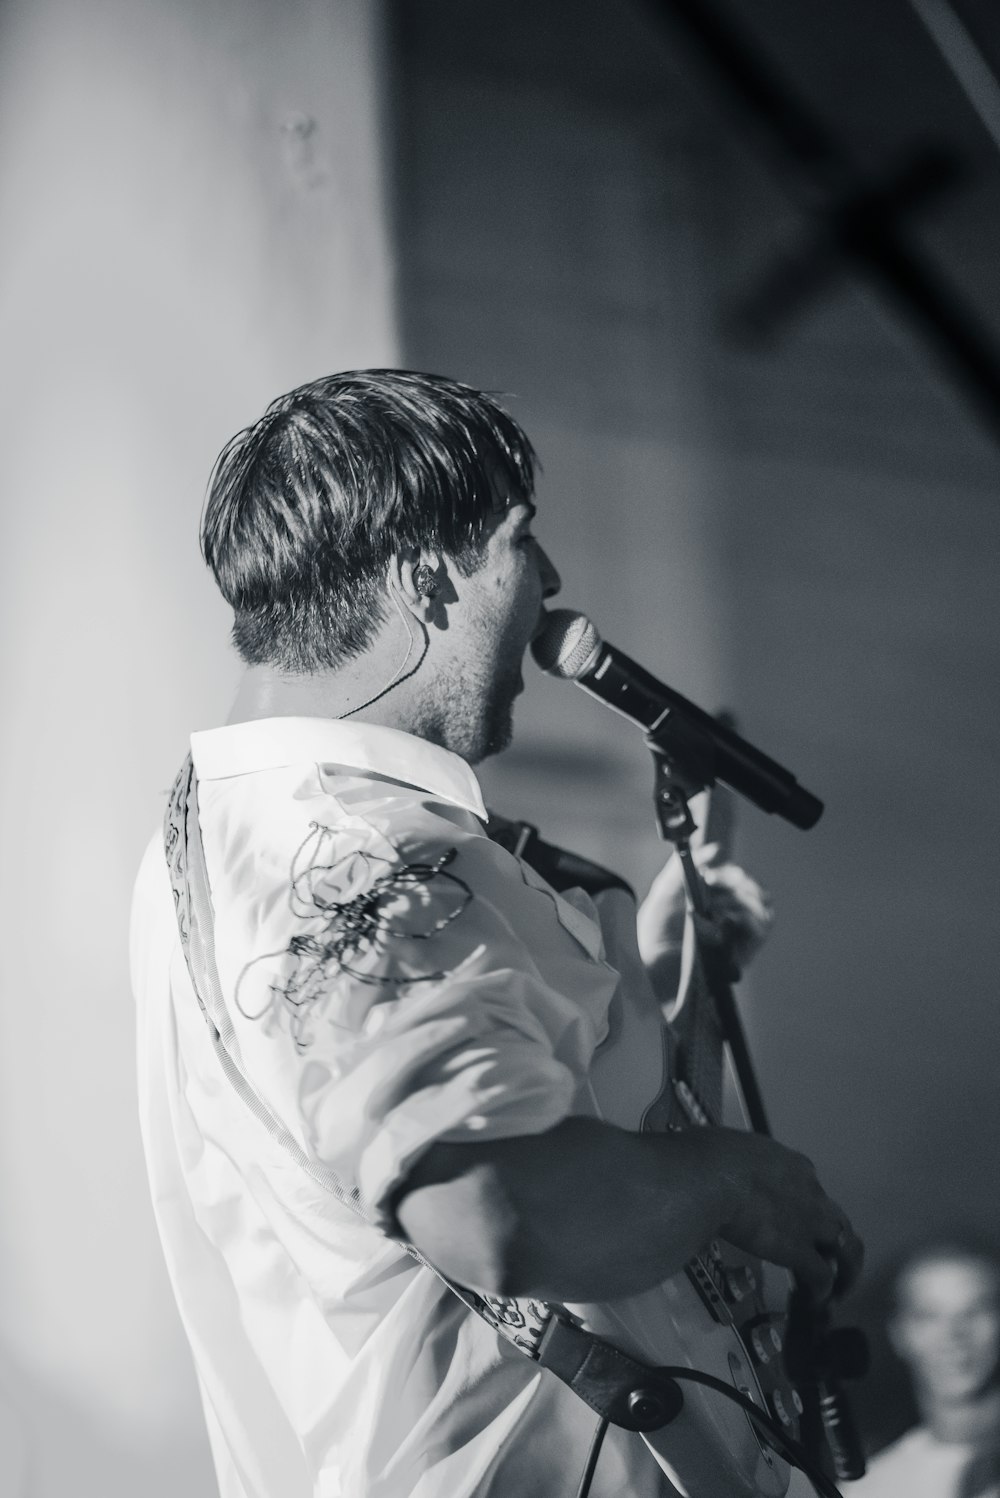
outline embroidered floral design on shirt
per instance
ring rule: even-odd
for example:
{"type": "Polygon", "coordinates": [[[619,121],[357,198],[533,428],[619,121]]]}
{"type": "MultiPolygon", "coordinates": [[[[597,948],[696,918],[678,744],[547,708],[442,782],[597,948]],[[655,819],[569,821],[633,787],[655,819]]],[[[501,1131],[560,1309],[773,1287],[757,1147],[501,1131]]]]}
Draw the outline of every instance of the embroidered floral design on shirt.
{"type": "Polygon", "coordinates": [[[343,833],[314,822],[292,862],[289,906],[304,928],[293,935],[286,948],[254,958],[241,972],[234,999],[244,1017],[259,1020],[276,1007],[290,1012],[293,1040],[303,1050],[312,1042],[306,1023],[316,1004],[328,996],[337,976],[346,976],[365,984],[396,988],[409,983],[441,980],[446,974],[440,969],[425,970],[410,944],[431,940],[461,915],[473,898],[469,885],[446,868],[458,854],[455,847],[445,848],[433,859],[395,862],[361,847],[333,856],[334,847],[343,848],[343,833]],[[273,968],[280,962],[283,979],[266,983],[264,1002],[244,1003],[261,963],[273,968]]]}

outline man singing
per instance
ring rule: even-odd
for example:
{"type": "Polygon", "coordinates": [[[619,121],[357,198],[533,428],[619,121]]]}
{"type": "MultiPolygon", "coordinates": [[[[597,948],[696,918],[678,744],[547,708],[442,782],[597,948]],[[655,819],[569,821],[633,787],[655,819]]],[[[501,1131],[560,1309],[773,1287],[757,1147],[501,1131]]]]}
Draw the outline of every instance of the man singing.
{"type": "MultiPolygon", "coordinates": [[[[573,1391],[518,1350],[444,1281],[482,1294],[560,1302],[602,1301],[658,1286],[715,1237],[791,1270],[820,1298],[857,1273],[861,1245],[803,1157],[764,1137],[713,1127],[640,1135],[598,1118],[591,1077],[623,1000],[594,901],[581,888],[558,891],[495,837],[472,766],[508,745],[524,656],[560,579],[533,532],[534,451],[516,423],[492,398],[444,378],[384,369],[329,376],[283,396],[223,450],[212,477],[203,525],[203,553],[234,615],[233,640],[247,668],[227,727],[191,735],[191,753],[138,877],[133,916],[133,979],[138,1005],[142,1125],[155,1211],[174,1290],[195,1359],[222,1498],[568,1498],[575,1492],[597,1417],[573,1391]]],[[[612,1428],[596,1469],[593,1498],[654,1498],[670,1488],[639,1436],[612,1428]]],[[[666,880],[671,907],[644,912],[648,945],[675,920],[680,884],[666,880]]],[[[747,880],[728,877],[730,910],[747,880]]],[[[724,905],[728,875],[714,876],[724,905]]]]}

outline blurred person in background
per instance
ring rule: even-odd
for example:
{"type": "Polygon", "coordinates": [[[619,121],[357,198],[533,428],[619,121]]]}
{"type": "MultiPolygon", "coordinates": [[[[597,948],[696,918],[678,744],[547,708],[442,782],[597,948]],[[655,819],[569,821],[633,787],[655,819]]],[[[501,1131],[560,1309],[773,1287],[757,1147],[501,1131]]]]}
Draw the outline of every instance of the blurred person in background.
{"type": "MultiPolygon", "coordinates": [[[[496,834],[472,766],[508,745],[524,659],[560,579],[533,530],[534,453],[523,431],[491,397],[444,378],[383,369],[330,376],[283,396],[225,448],[213,474],[203,524],[203,552],[235,616],[233,638],[247,668],[228,725],[197,734],[137,880],[131,932],[144,1145],[160,1237],[196,1365],[222,1498],[550,1498],[573,1490],[595,1428],[595,1414],[570,1388],[532,1362],[438,1276],[488,1297],[600,1302],[659,1285],[715,1237],[793,1270],[820,1300],[856,1276],[862,1249],[843,1210],[823,1192],[808,1161],[767,1137],[716,1127],[640,1134],[602,1121],[593,1090],[603,1042],[626,1027],[631,1005],[646,1006],[662,1056],[658,998],[637,955],[630,993],[597,900],[622,899],[636,947],[635,899],[620,879],[592,865],[593,888],[553,885],[496,834]]],[[[672,1490],[640,1439],[613,1426],[602,1451],[591,1498],[653,1498],[672,1490]]],[[[643,944],[656,979],[674,962],[683,887],[673,872],[652,889],[643,916],[643,944]]],[[[725,867],[712,874],[720,919],[732,926],[744,906],[751,943],[766,922],[759,889],[725,867]]]]}
{"type": "Polygon", "coordinates": [[[851,1498],[1000,1498],[1000,1261],[989,1251],[956,1241],[929,1244],[908,1255],[895,1279],[888,1331],[892,1348],[907,1367],[920,1415],[920,1424],[870,1460],[866,1476],[849,1487],[851,1498]]]}

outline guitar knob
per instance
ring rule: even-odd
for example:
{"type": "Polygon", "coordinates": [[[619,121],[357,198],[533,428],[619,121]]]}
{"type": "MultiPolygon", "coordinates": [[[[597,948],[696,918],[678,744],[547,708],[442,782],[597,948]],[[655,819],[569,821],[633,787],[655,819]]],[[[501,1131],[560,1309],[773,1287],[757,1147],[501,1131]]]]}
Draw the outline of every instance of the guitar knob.
{"type": "Polygon", "coordinates": [[[748,1266],[740,1266],[726,1270],[724,1278],[724,1287],[726,1298],[730,1301],[739,1303],[757,1290],[757,1279],[753,1270],[748,1266]]]}
{"type": "Polygon", "coordinates": [[[783,1340],[777,1325],[755,1325],[751,1331],[750,1338],[751,1346],[756,1359],[760,1364],[767,1365],[771,1359],[782,1352],[783,1346],[783,1340]]]}
{"type": "Polygon", "coordinates": [[[774,1389],[771,1398],[772,1408],[780,1423],[786,1427],[790,1427],[803,1412],[803,1404],[797,1389],[791,1388],[787,1401],[780,1389],[774,1389]]]}

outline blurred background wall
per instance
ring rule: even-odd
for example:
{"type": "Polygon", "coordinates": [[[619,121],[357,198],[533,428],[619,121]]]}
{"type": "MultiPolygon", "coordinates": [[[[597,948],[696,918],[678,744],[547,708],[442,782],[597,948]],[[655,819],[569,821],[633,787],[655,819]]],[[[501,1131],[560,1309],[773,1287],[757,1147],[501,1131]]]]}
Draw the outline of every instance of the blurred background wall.
{"type": "MultiPolygon", "coordinates": [[[[652,5],[480,3],[399,0],[393,11],[402,339],[406,361],[510,392],[544,462],[538,530],[563,572],[563,602],[591,614],[602,634],[700,704],[733,709],[746,736],[787,765],[828,804],[818,828],[805,834],[746,805],[738,810],[736,853],[775,896],[777,928],[744,987],[747,1025],[775,1132],[810,1155],[867,1237],[872,1275],[850,1308],[878,1333],[885,1266],[915,1237],[963,1225],[1000,1237],[998,1140],[998,728],[994,697],[1000,662],[1000,452],[907,319],[843,266],[768,345],[747,348],[730,331],[737,301],[818,226],[790,207],[787,169],[652,5]]],[[[954,152],[966,175],[962,189],[906,221],[915,249],[935,258],[988,335],[997,334],[996,236],[1000,223],[1000,157],[908,4],[743,3],[726,9],[863,172],[893,172],[916,143],[954,152]]],[[[640,733],[577,690],[533,673],[511,752],[483,768],[488,801],[502,811],[520,807],[552,837],[626,871],[641,888],[663,856],[652,830],[651,771],[640,733]]],[[[856,1402],[871,1443],[882,1444],[910,1414],[881,1337],[875,1370],[856,1402]]],[[[1000,36],[987,8],[962,6],[987,44],[1000,36]]]]}
{"type": "Polygon", "coordinates": [[[193,727],[224,719],[237,674],[227,646],[228,620],[197,555],[197,527],[207,473],[222,442],[282,390],[334,368],[397,362],[390,248],[386,230],[380,88],[382,31],[379,9],[365,0],[169,0],[37,0],[5,6],[0,27],[0,345],[3,349],[3,766],[3,993],[0,1027],[0,1487],[2,1497],[205,1498],[215,1490],[188,1353],[161,1264],[137,1133],[126,931],[131,881],[193,727]]]}
{"type": "MultiPolygon", "coordinates": [[[[728,705],[746,733],[828,801],[820,827],[804,835],[748,807],[740,816],[736,853],[775,894],[779,924],[747,987],[747,1019],[776,1133],[810,1153],[869,1241],[874,1276],[915,1235],[961,1223],[997,1232],[997,871],[997,446],[912,330],[871,288],[842,272],[763,349],[737,344],[724,315],[803,231],[773,164],[651,5],[478,0],[285,0],[13,0],[0,19],[0,323],[3,357],[4,871],[3,1007],[0,1011],[0,1493],[207,1495],[213,1488],[188,1359],[159,1261],[136,1133],[125,934],[131,876],[191,729],[224,719],[236,670],[226,647],[227,616],[197,558],[195,535],[206,475],[219,446],[280,390],[333,368],[402,361],[505,392],[542,455],[539,532],[564,572],[564,603],[590,613],[606,636],[704,706],[728,705]]],[[[993,333],[1000,160],[906,2],[738,1],[731,8],[865,169],[885,168],[918,136],[945,143],[972,170],[970,183],[911,224],[993,333]]],[[[652,828],[648,758],[637,733],[580,693],[531,672],[514,749],[483,772],[490,802],[645,882],[663,857],[652,828]]],[[[859,1411],[876,1445],[902,1416],[881,1368],[859,1411]]],[[[987,6],[962,5],[987,45],[1000,41],[987,6]]],[[[861,1290],[855,1308],[870,1318],[875,1291],[861,1290]]]]}

